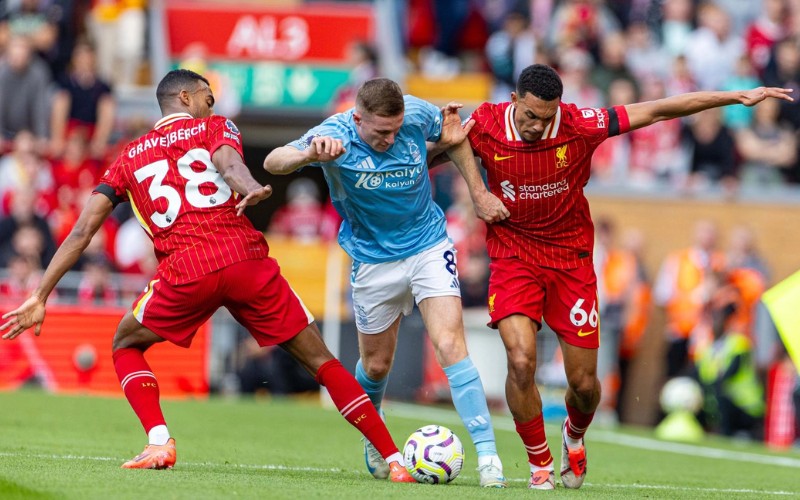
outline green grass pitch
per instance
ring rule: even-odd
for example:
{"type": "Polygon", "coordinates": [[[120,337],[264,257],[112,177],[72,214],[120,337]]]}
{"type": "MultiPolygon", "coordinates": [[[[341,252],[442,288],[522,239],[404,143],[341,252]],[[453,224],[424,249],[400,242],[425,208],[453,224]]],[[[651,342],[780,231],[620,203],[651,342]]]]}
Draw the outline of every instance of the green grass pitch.
{"type": "MultiPolygon", "coordinates": [[[[467,458],[461,475],[450,485],[396,484],[372,479],[364,467],[360,435],[334,411],[309,400],[250,400],[164,401],[164,411],[178,447],[178,465],[171,471],[132,471],[119,469],[121,463],[139,453],[145,444],[145,435],[124,399],[49,395],[35,390],[0,394],[0,499],[107,498],[257,498],[298,500],[308,498],[376,499],[391,498],[529,498],[533,495],[584,498],[726,498],[800,498],[800,451],[773,453],[762,446],[714,438],[693,446],[656,441],[646,429],[607,430],[594,426],[587,435],[588,475],[583,488],[575,491],[558,486],[555,492],[532,492],[525,489],[529,473],[523,448],[508,416],[494,416],[498,445],[510,486],[507,490],[482,490],[478,485],[475,452],[466,431],[452,410],[387,402],[385,406],[389,427],[400,447],[411,432],[422,424],[435,423],[451,427],[465,444],[467,458]]],[[[557,425],[548,425],[549,441],[558,465],[560,451],[557,425]]]]}

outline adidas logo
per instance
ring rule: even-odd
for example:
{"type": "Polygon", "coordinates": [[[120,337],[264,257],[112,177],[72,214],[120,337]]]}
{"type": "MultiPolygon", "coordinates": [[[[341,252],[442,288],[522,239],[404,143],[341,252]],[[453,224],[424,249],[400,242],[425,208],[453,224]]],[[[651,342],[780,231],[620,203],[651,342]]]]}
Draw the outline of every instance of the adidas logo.
{"type": "Polygon", "coordinates": [[[460,289],[460,287],[458,279],[454,277],[450,285],[450,288],[456,289],[460,289]]]}
{"type": "Polygon", "coordinates": [[[469,423],[467,427],[471,429],[472,428],[488,425],[488,421],[480,415],[469,421],[469,423]]]}
{"type": "Polygon", "coordinates": [[[362,170],[376,170],[376,167],[371,157],[367,157],[359,163],[356,167],[357,169],[362,170]]]}

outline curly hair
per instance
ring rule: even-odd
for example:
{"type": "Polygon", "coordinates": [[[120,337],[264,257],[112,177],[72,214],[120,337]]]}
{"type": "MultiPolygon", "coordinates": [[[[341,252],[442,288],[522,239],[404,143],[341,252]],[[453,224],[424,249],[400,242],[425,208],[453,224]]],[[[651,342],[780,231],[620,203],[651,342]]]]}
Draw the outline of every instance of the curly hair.
{"type": "Polygon", "coordinates": [[[530,93],[536,97],[545,101],[551,101],[557,98],[561,98],[563,93],[563,85],[560,77],[552,67],[542,64],[534,64],[524,69],[519,78],[517,84],[517,93],[519,97],[524,97],[526,93],[530,93]]]}

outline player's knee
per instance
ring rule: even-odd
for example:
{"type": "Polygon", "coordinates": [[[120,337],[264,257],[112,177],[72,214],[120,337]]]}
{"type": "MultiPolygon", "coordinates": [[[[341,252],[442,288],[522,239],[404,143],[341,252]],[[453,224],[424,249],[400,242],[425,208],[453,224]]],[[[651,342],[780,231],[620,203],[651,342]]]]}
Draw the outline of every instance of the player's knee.
{"type": "Polygon", "coordinates": [[[587,401],[593,400],[599,396],[600,384],[596,376],[587,374],[582,374],[578,376],[568,377],[569,385],[578,398],[587,401]]]}
{"type": "Polygon", "coordinates": [[[388,374],[391,369],[392,364],[391,359],[380,357],[374,357],[367,359],[362,358],[362,365],[368,377],[375,381],[383,380],[388,374]]]}
{"type": "Polygon", "coordinates": [[[438,359],[443,366],[450,366],[464,359],[467,355],[466,345],[463,336],[454,332],[450,332],[446,334],[439,335],[434,346],[436,353],[438,359]]]}
{"type": "Polygon", "coordinates": [[[535,356],[531,356],[524,352],[520,351],[513,351],[508,353],[508,373],[519,383],[526,382],[533,383],[536,369],[536,361],[535,356]]]}

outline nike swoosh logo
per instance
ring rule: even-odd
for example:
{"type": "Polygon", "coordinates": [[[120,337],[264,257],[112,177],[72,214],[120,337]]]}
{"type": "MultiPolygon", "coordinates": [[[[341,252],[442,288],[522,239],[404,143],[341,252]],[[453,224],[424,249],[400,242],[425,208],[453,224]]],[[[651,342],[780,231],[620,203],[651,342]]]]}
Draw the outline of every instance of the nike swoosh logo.
{"type": "Polygon", "coordinates": [[[577,333],[578,336],[580,337],[584,337],[592,334],[596,332],[596,330],[588,331],[589,332],[584,332],[581,330],[580,329],[577,333]]]}
{"type": "Polygon", "coordinates": [[[506,156],[499,156],[496,152],[494,156],[494,161],[500,161],[512,158],[513,156],[514,155],[506,156]]]}

